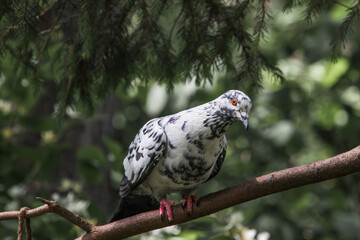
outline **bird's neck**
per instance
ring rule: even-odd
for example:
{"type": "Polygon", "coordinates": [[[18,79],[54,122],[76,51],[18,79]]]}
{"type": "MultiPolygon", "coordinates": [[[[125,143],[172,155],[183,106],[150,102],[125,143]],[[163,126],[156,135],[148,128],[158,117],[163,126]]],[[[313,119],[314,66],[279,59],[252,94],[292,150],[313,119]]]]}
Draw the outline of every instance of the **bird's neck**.
{"type": "Polygon", "coordinates": [[[222,113],[219,109],[219,106],[216,106],[216,103],[212,102],[203,105],[205,111],[204,112],[205,114],[201,120],[204,127],[204,130],[206,138],[209,139],[219,138],[223,136],[228,128],[235,120],[231,116],[227,116],[222,113]]]}

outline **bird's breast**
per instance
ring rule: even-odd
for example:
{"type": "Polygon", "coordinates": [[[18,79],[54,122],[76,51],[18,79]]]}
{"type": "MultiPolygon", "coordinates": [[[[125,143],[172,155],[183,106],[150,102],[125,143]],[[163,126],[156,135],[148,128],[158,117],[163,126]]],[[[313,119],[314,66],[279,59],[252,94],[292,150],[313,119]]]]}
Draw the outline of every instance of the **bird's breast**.
{"type": "Polygon", "coordinates": [[[185,186],[197,185],[207,180],[212,172],[214,166],[218,157],[220,144],[215,140],[206,140],[200,137],[193,137],[185,136],[185,139],[172,139],[173,143],[169,141],[168,149],[163,161],[159,165],[159,169],[160,173],[168,177],[174,183],[185,186]],[[173,144],[171,148],[171,144],[173,144]]]}

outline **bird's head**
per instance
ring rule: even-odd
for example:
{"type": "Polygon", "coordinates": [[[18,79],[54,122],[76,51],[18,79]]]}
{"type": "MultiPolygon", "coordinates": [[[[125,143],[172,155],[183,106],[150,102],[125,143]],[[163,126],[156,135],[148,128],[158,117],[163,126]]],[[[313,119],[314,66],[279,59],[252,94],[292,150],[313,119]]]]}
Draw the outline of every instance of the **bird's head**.
{"type": "Polygon", "coordinates": [[[248,120],[249,116],[249,112],[252,108],[252,104],[251,100],[246,94],[241,91],[237,90],[230,90],[225,93],[219,97],[220,103],[220,113],[234,120],[241,120],[244,125],[245,129],[248,129],[249,124],[248,120]]]}

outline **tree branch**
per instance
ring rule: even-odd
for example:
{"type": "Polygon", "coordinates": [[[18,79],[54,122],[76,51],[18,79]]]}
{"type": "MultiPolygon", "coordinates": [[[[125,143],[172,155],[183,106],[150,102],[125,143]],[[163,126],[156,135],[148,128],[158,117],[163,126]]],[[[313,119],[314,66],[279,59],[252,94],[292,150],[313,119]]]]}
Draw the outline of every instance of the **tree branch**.
{"type": "Polygon", "coordinates": [[[20,213],[24,214],[23,217],[27,219],[33,217],[39,216],[44,214],[47,213],[55,213],[60,216],[61,216],[70,222],[84,230],[84,231],[89,232],[93,229],[94,225],[93,225],[78,215],[74,213],[60,205],[55,201],[51,201],[38,197],[36,199],[46,204],[46,205],[41,206],[34,209],[30,209],[25,211],[26,212],[18,211],[14,211],[0,212],[0,221],[2,220],[13,219],[17,219],[20,213]]]}
{"type": "Polygon", "coordinates": [[[105,239],[109,240],[116,239],[121,239],[149,231],[171,225],[182,223],[211,214],[232,206],[265,196],[271,194],[301,186],[347,175],[360,171],[360,145],[349,151],[327,159],[320,161],[275,172],[269,174],[245,181],[237,185],[205,196],[200,199],[200,206],[195,208],[192,214],[188,216],[186,211],[178,205],[173,208],[174,221],[170,225],[166,220],[161,221],[157,210],[140,214],[108,224],[100,226],[94,226],[90,232],[75,240],[100,240],[105,239]]]}
{"type": "Polygon", "coordinates": [[[38,197],[37,199],[46,204],[37,208],[24,211],[12,211],[0,213],[0,220],[13,219],[18,218],[21,212],[23,218],[29,218],[41,215],[50,212],[58,214],[88,233],[75,240],[104,240],[121,239],[160,228],[185,222],[208,215],[239,204],[271,194],[297,187],[319,182],[355,173],[360,171],[360,145],[351,150],[324,160],[271,173],[252,179],[243,182],[234,186],[202,197],[200,206],[196,207],[190,216],[187,215],[187,211],[183,210],[180,205],[174,206],[173,209],[174,221],[170,224],[165,220],[162,221],[157,210],[139,214],[134,216],[101,226],[95,226],[60,205],[56,202],[43,199],[38,197]]]}

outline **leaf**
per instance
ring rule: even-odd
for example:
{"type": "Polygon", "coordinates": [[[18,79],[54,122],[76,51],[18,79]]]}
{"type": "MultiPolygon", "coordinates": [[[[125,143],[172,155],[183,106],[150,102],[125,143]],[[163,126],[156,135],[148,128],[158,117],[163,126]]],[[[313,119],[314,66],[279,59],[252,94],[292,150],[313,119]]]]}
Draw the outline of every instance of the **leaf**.
{"type": "Polygon", "coordinates": [[[30,116],[24,116],[19,118],[21,124],[26,127],[30,129],[41,131],[51,130],[55,130],[58,128],[58,124],[57,124],[55,119],[50,117],[30,116]]]}
{"type": "Polygon", "coordinates": [[[328,88],[332,87],[335,83],[337,83],[340,78],[349,68],[349,63],[347,59],[341,58],[335,63],[328,62],[326,65],[326,73],[324,77],[321,82],[321,83],[324,87],[328,88]]]}
{"type": "Polygon", "coordinates": [[[77,171],[82,177],[86,182],[94,184],[99,183],[103,180],[103,176],[97,167],[93,165],[89,162],[83,162],[77,166],[77,171]]]}
{"type": "Polygon", "coordinates": [[[107,159],[102,149],[101,149],[97,146],[89,144],[89,145],[82,146],[77,152],[77,156],[79,159],[86,160],[83,162],[88,162],[97,167],[103,165],[107,163],[107,159]]]}
{"type": "Polygon", "coordinates": [[[109,151],[110,152],[114,154],[117,159],[122,157],[123,153],[123,151],[122,147],[119,142],[115,142],[117,141],[111,139],[111,138],[107,136],[103,136],[102,140],[109,151]]]}

